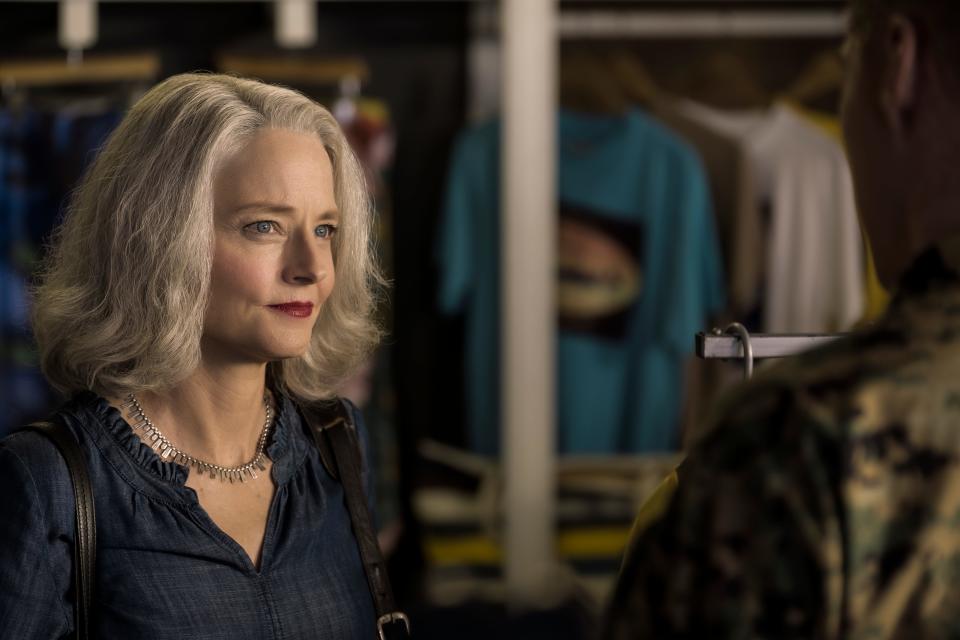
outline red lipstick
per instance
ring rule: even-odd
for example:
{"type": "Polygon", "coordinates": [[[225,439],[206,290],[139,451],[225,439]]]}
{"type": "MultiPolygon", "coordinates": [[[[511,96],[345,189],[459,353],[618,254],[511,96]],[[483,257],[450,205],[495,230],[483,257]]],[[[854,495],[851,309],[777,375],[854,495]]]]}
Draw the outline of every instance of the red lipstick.
{"type": "Polygon", "coordinates": [[[309,302],[296,301],[292,302],[274,305],[267,305],[273,309],[279,311],[291,316],[299,318],[304,318],[309,317],[312,313],[313,307],[313,303],[309,302]]]}

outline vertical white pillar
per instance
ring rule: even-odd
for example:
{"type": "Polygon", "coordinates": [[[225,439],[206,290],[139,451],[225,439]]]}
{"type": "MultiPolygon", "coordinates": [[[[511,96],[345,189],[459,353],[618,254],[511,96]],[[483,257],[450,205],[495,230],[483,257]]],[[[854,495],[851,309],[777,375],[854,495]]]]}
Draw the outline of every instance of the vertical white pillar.
{"type": "Polygon", "coordinates": [[[316,43],[317,37],[317,13],[316,0],[275,0],[274,6],[275,24],[275,39],[281,47],[290,49],[310,47],[316,43]]]}
{"type": "Polygon", "coordinates": [[[58,38],[60,46],[68,51],[71,55],[79,57],[81,51],[91,47],[96,43],[98,34],[98,10],[96,0],[60,0],[59,7],[58,38]]]}
{"type": "Polygon", "coordinates": [[[557,0],[501,0],[503,50],[502,241],[502,335],[503,461],[505,488],[505,574],[508,593],[513,603],[535,602],[547,588],[555,563],[555,413],[556,151],[557,0]]]}

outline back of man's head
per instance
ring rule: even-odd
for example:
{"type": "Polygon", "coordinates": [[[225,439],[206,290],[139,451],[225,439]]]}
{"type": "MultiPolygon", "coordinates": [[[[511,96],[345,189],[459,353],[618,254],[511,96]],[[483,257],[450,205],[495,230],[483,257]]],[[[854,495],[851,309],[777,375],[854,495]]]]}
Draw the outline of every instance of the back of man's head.
{"type": "Polygon", "coordinates": [[[851,0],[852,26],[853,32],[865,35],[873,34],[891,14],[900,14],[912,20],[918,28],[921,45],[929,45],[929,51],[941,65],[944,70],[952,73],[960,81],[960,0],[851,0]]]}
{"type": "Polygon", "coordinates": [[[960,0],[852,0],[847,80],[843,108],[844,130],[861,218],[870,238],[878,271],[885,285],[894,286],[914,255],[939,237],[960,233],[960,187],[955,170],[960,163],[960,0]]]}

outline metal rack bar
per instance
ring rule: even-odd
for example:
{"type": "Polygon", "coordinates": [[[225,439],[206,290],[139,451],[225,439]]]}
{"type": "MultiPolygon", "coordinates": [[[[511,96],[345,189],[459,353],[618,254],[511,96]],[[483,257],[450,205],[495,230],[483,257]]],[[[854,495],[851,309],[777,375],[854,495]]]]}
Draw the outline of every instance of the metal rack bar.
{"type": "MultiPolygon", "coordinates": [[[[749,339],[752,346],[754,360],[789,357],[830,343],[846,336],[848,334],[752,334],[749,339]]],[[[743,345],[740,336],[701,332],[696,335],[696,356],[702,359],[721,359],[738,360],[744,358],[743,345]]]]}
{"type": "Polygon", "coordinates": [[[680,38],[713,37],[839,37],[845,33],[847,19],[845,11],[828,9],[810,10],[743,9],[686,10],[652,9],[641,9],[565,11],[560,14],[558,25],[561,38],[680,38]]]}

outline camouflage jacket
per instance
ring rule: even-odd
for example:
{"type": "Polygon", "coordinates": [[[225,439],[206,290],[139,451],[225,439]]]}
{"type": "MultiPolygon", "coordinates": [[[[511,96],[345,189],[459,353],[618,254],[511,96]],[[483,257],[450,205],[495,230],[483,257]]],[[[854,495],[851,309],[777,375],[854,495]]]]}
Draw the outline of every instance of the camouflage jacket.
{"type": "Polygon", "coordinates": [[[873,327],[821,349],[771,367],[725,399],[708,429],[681,466],[679,486],[663,517],[634,540],[613,598],[603,636],[609,640],[644,638],[907,639],[960,638],[960,270],[960,241],[930,249],[912,263],[887,314],[873,327]]]}

